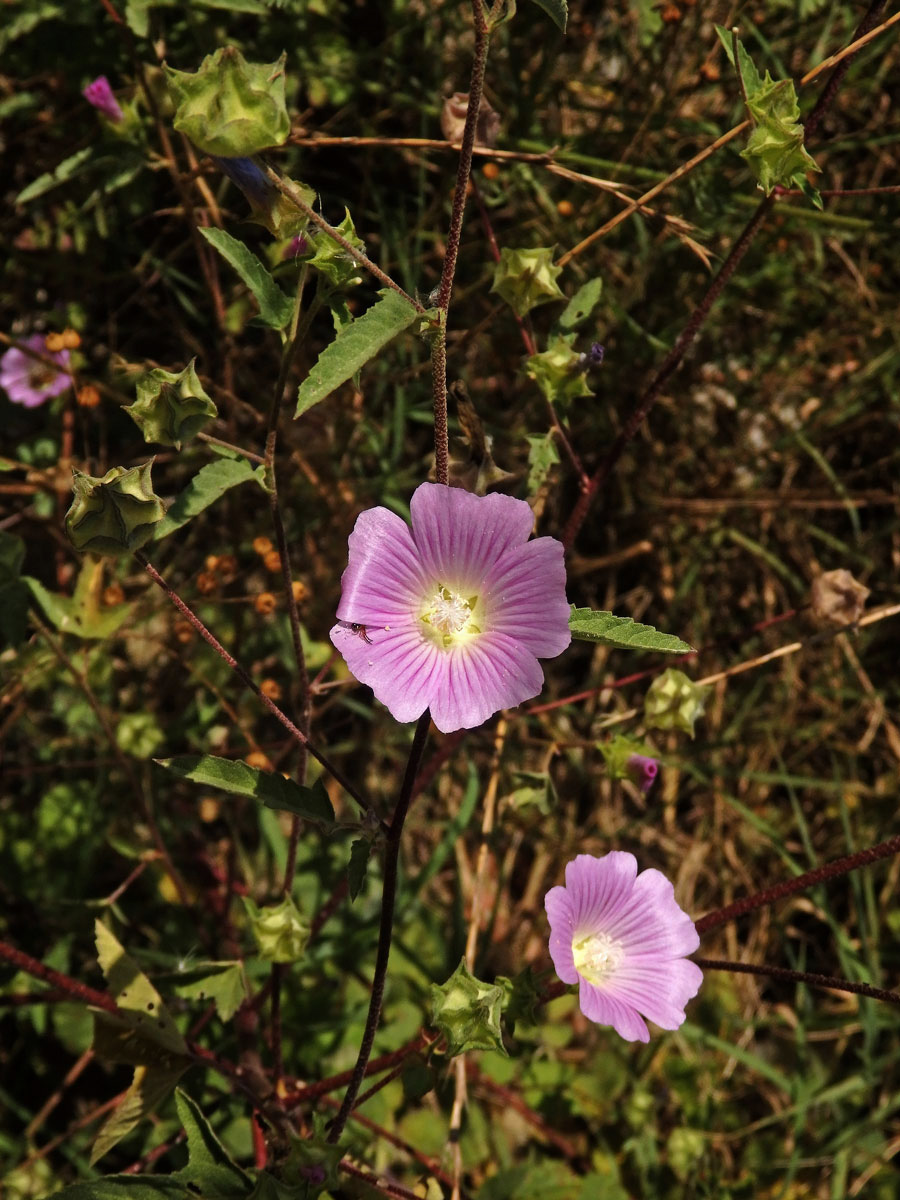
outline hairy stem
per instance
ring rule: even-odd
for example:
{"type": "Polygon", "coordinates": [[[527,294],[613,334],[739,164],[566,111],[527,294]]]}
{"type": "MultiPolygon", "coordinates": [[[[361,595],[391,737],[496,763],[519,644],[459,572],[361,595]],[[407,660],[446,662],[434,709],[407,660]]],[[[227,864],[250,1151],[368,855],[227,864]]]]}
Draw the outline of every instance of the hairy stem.
{"type": "Polygon", "coordinates": [[[394,911],[398,881],[400,840],[413,795],[415,779],[422,757],[430,725],[430,713],[427,708],[417,723],[399,797],[387,835],[384,868],[384,878],[378,944],[368,1015],[357,1060],[340,1109],[331,1127],[328,1140],[333,1144],[338,1141],[356,1100],[367,1066],[380,1018],[393,931],[394,911]]]}
{"type": "Polygon", "coordinates": [[[835,977],[763,964],[759,965],[735,961],[710,959],[696,957],[692,960],[704,970],[718,970],[762,976],[786,981],[806,983],[811,986],[860,995],[896,1005],[900,1005],[900,993],[835,977]]]}

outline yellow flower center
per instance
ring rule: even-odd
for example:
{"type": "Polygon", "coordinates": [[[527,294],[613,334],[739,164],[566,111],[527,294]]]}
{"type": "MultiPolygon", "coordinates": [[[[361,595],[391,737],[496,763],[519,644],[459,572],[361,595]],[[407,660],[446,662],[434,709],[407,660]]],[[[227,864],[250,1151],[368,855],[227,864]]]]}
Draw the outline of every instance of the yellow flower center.
{"type": "Polygon", "coordinates": [[[624,960],[624,951],[621,943],[603,932],[584,935],[573,940],[573,960],[577,972],[590,983],[601,986],[620,968],[624,960]]]}
{"type": "Polygon", "coordinates": [[[466,597],[444,584],[438,584],[434,593],[425,600],[420,616],[426,635],[440,646],[446,649],[465,641],[481,632],[479,621],[481,617],[478,595],[466,597]]]}

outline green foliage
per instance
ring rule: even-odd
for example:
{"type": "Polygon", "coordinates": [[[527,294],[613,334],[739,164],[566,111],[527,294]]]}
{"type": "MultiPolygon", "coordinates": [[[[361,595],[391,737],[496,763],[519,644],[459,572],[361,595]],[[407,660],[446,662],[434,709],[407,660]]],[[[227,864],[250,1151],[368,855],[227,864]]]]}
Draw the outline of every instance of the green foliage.
{"type": "Polygon", "coordinates": [[[380,299],[363,314],[349,325],[342,328],[335,339],[323,350],[308,376],[300,386],[295,417],[299,417],[347,381],[401,332],[412,324],[418,314],[411,304],[390,288],[379,291],[380,299]]]}
{"type": "Polygon", "coordinates": [[[216,407],[201,385],[192,361],[180,372],[169,372],[161,368],[154,369],[137,383],[137,400],[125,409],[141,430],[146,442],[155,442],[181,449],[183,442],[191,440],[217,413],[216,407]]]}
{"type": "Polygon", "coordinates": [[[577,329],[589,319],[599,303],[603,292],[603,277],[594,277],[581,286],[571,298],[559,318],[558,323],[560,329],[567,332],[577,329]]]}
{"type": "Polygon", "coordinates": [[[610,740],[597,742],[597,748],[603,757],[609,777],[613,779],[631,779],[633,773],[628,767],[629,760],[635,755],[654,757],[654,750],[644,742],[621,734],[616,734],[610,740]]]}
{"type": "MultiPolygon", "coordinates": [[[[318,273],[327,292],[337,291],[361,283],[360,266],[354,257],[339,243],[322,229],[308,235],[313,247],[313,252],[307,259],[309,266],[318,273]]],[[[347,243],[361,252],[365,252],[365,242],[357,235],[350,211],[345,209],[344,218],[334,229],[347,243]]]]}
{"type": "Polygon", "coordinates": [[[240,961],[224,962],[194,963],[186,974],[191,977],[174,985],[175,992],[183,998],[214,1002],[219,1018],[224,1022],[229,1021],[248,997],[248,991],[243,965],[240,961]]]}
{"type": "Polygon", "coordinates": [[[208,755],[186,755],[173,758],[153,760],[176,776],[204,786],[221,789],[233,795],[251,797],[262,802],[266,807],[295,814],[307,820],[330,826],[334,820],[334,811],[321,778],[311,787],[303,786],[277,772],[266,771],[241,762],[208,755]]]}
{"type": "Polygon", "coordinates": [[[593,394],[587,381],[580,356],[573,348],[576,334],[557,335],[551,340],[546,351],[531,356],[526,362],[526,373],[536,381],[541,391],[549,402],[565,409],[575,400],[593,394]]]}
{"type": "Polygon", "coordinates": [[[257,257],[239,240],[221,229],[200,227],[199,232],[235,270],[259,303],[259,319],[262,324],[277,329],[282,329],[289,324],[293,313],[294,303],[273,280],[271,275],[257,257]]]}
{"type": "Polygon", "coordinates": [[[102,589],[104,574],[103,560],[89,553],[81,564],[73,596],[50,592],[38,579],[23,575],[23,580],[42,611],[44,617],[60,632],[86,639],[103,639],[113,636],[129,618],[133,610],[132,606],[124,603],[105,608],[102,601],[102,589]]]}
{"type": "Polygon", "coordinates": [[[496,266],[491,291],[496,292],[510,305],[518,316],[523,317],[535,307],[564,297],[557,281],[562,269],[553,263],[553,247],[540,247],[514,250],[504,247],[501,251],[500,259],[496,266]]]}
{"type": "Polygon", "coordinates": [[[644,701],[644,713],[648,727],[662,729],[678,729],[694,737],[696,722],[703,713],[710,689],[694,683],[683,673],[673,668],[669,668],[654,680],[647,692],[644,701]]]}
{"type": "Polygon", "coordinates": [[[93,477],[75,470],[73,482],[75,497],[65,519],[66,532],[77,551],[103,555],[117,555],[137,550],[153,537],[155,528],[163,518],[164,510],[161,500],[153,491],[151,479],[152,460],[134,468],[113,467],[102,477],[93,477]]]}
{"type": "Polygon", "coordinates": [[[607,611],[573,607],[569,625],[573,639],[595,642],[619,648],[651,650],[672,653],[687,653],[692,649],[689,645],[673,635],[662,633],[650,626],[636,622],[631,618],[617,616],[607,611]]]}
{"type": "Polygon", "coordinates": [[[309,925],[299,912],[290,897],[285,896],[278,904],[258,906],[251,900],[245,898],[244,902],[259,957],[270,963],[293,963],[302,958],[309,936],[309,925]]]}
{"type": "Polygon", "coordinates": [[[531,0],[548,15],[561,32],[565,33],[568,16],[568,7],[567,0],[531,0]]]}
{"type": "Polygon", "coordinates": [[[197,72],[192,73],[165,67],[168,86],[176,106],[173,125],[205,153],[225,157],[249,156],[284,142],[290,133],[290,121],[285,104],[285,73],[286,53],[273,63],[247,63],[236,46],[225,46],[205,58],[197,72]]]}
{"type": "Polygon", "coordinates": [[[749,163],[761,188],[768,197],[777,185],[785,187],[801,186],[808,171],[821,170],[805,148],[796,91],[792,80],[773,80],[768,71],[762,78],[741,42],[737,38],[737,61],[732,33],[716,25],[717,33],[742,83],[748,111],[754,126],[746,148],[740,153],[749,163]]]}
{"type": "Polygon", "coordinates": [[[463,958],[454,972],[443,985],[431,984],[431,1021],[446,1039],[448,1055],[452,1056],[472,1050],[498,1050],[503,1056],[507,1053],[503,1041],[500,1021],[506,993],[501,984],[488,985],[480,981],[469,971],[463,958]]]}
{"type": "Polygon", "coordinates": [[[16,646],[22,642],[25,636],[28,601],[28,588],[20,577],[25,554],[25,545],[21,538],[0,529],[0,649],[8,645],[16,646]]]}
{"type": "Polygon", "coordinates": [[[200,1195],[217,1200],[237,1200],[250,1194],[253,1186],[251,1177],[231,1160],[197,1105],[185,1092],[178,1090],[175,1095],[177,1111],[186,1134],[189,1160],[188,1165],[173,1176],[187,1189],[188,1194],[200,1195]]]}
{"type": "Polygon", "coordinates": [[[246,459],[222,458],[201,468],[170,506],[164,518],[156,528],[155,540],[160,541],[186,524],[201,512],[220,499],[225,492],[254,478],[262,486],[264,476],[262,466],[254,468],[246,459]]]}
{"type": "Polygon", "coordinates": [[[543,487],[553,467],[560,462],[554,431],[550,430],[545,435],[527,435],[526,440],[529,446],[528,457],[528,471],[527,488],[530,496],[534,496],[543,487]]]}
{"type": "Polygon", "coordinates": [[[368,864],[373,846],[372,842],[365,837],[352,841],[347,872],[350,899],[354,902],[365,886],[368,864]]]}

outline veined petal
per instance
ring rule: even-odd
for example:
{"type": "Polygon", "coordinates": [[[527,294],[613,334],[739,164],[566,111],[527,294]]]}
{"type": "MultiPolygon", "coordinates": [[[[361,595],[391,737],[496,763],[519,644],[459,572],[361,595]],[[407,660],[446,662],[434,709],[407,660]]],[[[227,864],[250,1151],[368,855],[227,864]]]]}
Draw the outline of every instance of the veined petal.
{"type": "Polygon", "coordinates": [[[649,1030],[639,1014],[634,1007],[621,1001],[607,989],[602,989],[582,979],[579,989],[579,1005],[585,1016],[598,1023],[612,1026],[623,1039],[631,1041],[649,1042],[649,1030]]]}
{"type": "Polygon", "coordinates": [[[506,551],[489,569],[483,594],[489,628],[512,636],[538,657],[554,657],[562,652],[571,642],[569,623],[570,607],[565,595],[566,576],[562,543],[553,538],[541,537],[506,551]]]}
{"type": "Polygon", "coordinates": [[[551,929],[549,948],[556,972],[562,981],[569,984],[578,983],[579,977],[574,964],[572,944],[574,932],[574,924],[571,901],[566,888],[559,886],[553,888],[546,894],[544,903],[551,929]]]}
{"type": "Polygon", "coordinates": [[[535,656],[510,636],[499,633],[485,633],[475,636],[464,645],[454,647],[448,651],[439,651],[438,668],[435,673],[435,690],[430,699],[432,717],[437,728],[446,734],[462,728],[476,728],[501,709],[513,707],[539,693],[543,686],[543,672],[535,656]]]}
{"type": "Polygon", "coordinates": [[[626,852],[613,851],[600,858],[588,855],[580,855],[566,866],[566,887],[571,896],[576,929],[594,932],[604,932],[614,936],[610,923],[612,918],[629,898],[637,872],[637,862],[633,855],[626,852]]]}
{"type": "Polygon", "coordinates": [[[410,502],[413,537],[424,570],[430,578],[460,591],[480,592],[484,584],[488,570],[505,551],[528,540],[533,526],[533,512],[525,502],[503,494],[492,494],[480,497],[461,489],[425,482],[417,488],[410,502]]]}
{"type": "Polygon", "coordinates": [[[359,633],[336,624],[330,631],[331,641],[344,657],[348,667],[357,680],[371,687],[376,698],[387,707],[396,720],[403,722],[415,721],[430,704],[442,666],[439,660],[441,653],[435,645],[427,641],[415,627],[388,631],[375,627],[366,630],[366,636],[372,638],[370,643],[359,633]]]}
{"type": "Polygon", "coordinates": [[[348,565],[342,576],[342,595],[337,611],[339,619],[365,625],[395,625],[415,618],[426,591],[420,560],[408,526],[397,514],[381,506],[361,512],[350,535],[348,565]]]}
{"type": "Polygon", "coordinates": [[[686,1003],[696,995],[702,982],[702,971],[695,963],[683,958],[677,958],[663,964],[657,963],[639,967],[628,960],[608,983],[608,992],[623,1004],[632,1006],[647,1018],[664,1029],[676,1029],[684,1022],[686,1003]]]}

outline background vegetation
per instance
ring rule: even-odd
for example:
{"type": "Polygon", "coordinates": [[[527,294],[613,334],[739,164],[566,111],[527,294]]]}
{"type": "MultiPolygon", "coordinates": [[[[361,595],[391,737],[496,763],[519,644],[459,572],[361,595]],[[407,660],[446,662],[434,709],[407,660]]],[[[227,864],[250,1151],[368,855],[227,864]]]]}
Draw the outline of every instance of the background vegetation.
{"type": "MultiPolygon", "coordinates": [[[[467,4],[226,0],[192,5],[26,0],[4,5],[0,91],[4,193],[0,333],[77,330],[76,386],[97,388],[99,406],[76,405],[73,390],[37,409],[3,405],[2,531],[25,542],[24,570],[52,596],[5,594],[0,708],[0,927],[4,943],[100,990],[93,921],[102,916],[199,1044],[271,1082],[280,1052],[287,1092],[352,1067],[365,1019],[381,895],[376,866],[354,904],[343,896],[351,836],[302,832],[293,897],[308,920],[324,915],[301,960],[283,971],[279,1038],[266,997],[227,1020],[189,989],[207,962],[242,962],[252,996],[266,988],[272,967],[257,955],[243,898],[275,900],[287,859],[289,819],[259,804],[180,783],[150,759],[199,752],[295,771],[295,745],[128,557],[85,568],[62,532],[73,466],[96,473],[145,461],[148,449],[123,407],[147,368],[195,366],[220,415],[207,432],[260,454],[281,352],[242,282],[193,231],[216,224],[247,240],[290,292],[299,268],[248,215],[241,193],[172,129],[159,63],[189,70],[226,43],[265,63],[286,50],[292,139],[272,160],[316,191],[323,216],[337,224],[348,207],[371,258],[423,302],[440,279],[457,158],[439,127],[443,98],[468,87],[473,33],[467,4]],[[128,134],[101,125],[80,89],[102,73],[133,112],[128,134]],[[116,612],[110,637],[90,624],[116,612]]],[[[673,878],[680,902],[693,916],[895,834],[899,749],[896,619],[875,620],[855,633],[814,631],[808,607],[811,580],[842,566],[871,588],[870,608],[890,610],[898,595],[898,125],[890,94],[899,63],[896,25],[859,52],[809,141],[824,208],[792,193],[774,201],[748,251],[571,540],[569,600],[645,620],[700,648],[682,667],[711,688],[695,733],[646,731],[642,703],[651,678],[671,662],[580,644],[550,665],[540,699],[468,735],[434,735],[405,836],[398,918],[377,1056],[406,1047],[428,1023],[429,986],[453,973],[475,921],[479,978],[549,970],[543,898],[575,853],[627,849],[673,878]],[[648,741],[664,765],[649,794],[608,776],[598,745],[617,731],[648,741]]],[[[897,1196],[900,1021],[893,1005],[783,981],[711,970],[682,1030],[633,1047],[583,1019],[570,995],[551,1002],[498,1053],[469,1054],[461,1153],[463,1194],[482,1198],[897,1196]]],[[[545,350],[561,305],[542,305],[522,325],[495,292],[491,233],[501,249],[552,245],[561,256],[744,118],[737,81],[712,25],[735,25],[760,68],[795,80],[850,42],[866,8],[843,0],[571,3],[566,36],[524,0],[492,39],[486,93],[501,122],[496,151],[478,151],[449,320],[449,373],[466,384],[509,490],[534,502],[542,533],[561,534],[580,496],[578,470],[557,438],[559,460],[539,482],[528,447],[552,428],[546,402],[524,367],[529,342],[545,350]]],[[[350,529],[360,510],[381,503],[401,512],[432,464],[431,391],[427,346],[405,335],[348,385],[280,432],[279,487],[307,642],[315,739],[383,811],[391,811],[411,738],[348,676],[328,643],[350,529]]],[[[581,353],[601,341],[606,359],[558,414],[587,477],[601,464],[761,200],[737,137],[568,260],[559,282],[567,296],[599,277],[603,293],[574,343],[581,353]]],[[[6,962],[0,969],[0,1163],[9,1200],[35,1200],[101,1172],[174,1170],[183,1164],[182,1123],[171,1098],[92,1168],[89,1146],[131,1072],[94,1056],[86,1005],[6,962]]],[[[266,496],[249,483],[146,552],[237,659],[291,709],[298,692],[266,496]]],[[[810,890],[703,937],[702,954],[893,985],[898,977],[897,859],[810,890]]],[[[350,1123],[350,1160],[378,1177],[382,1194],[448,1195],[456,1168],[448,1131],[459,1071],[421,1045],[350,1123]]],[[[238,1163],[263,1166],[248,1099],[222,1075],[193,1068],[182,1083],[238,1163]]],[[[216,454],[208,442],[156,453],[154,482],[168,500],[216,454]]],[[[335,331],[323,309],[295,359],[291,379],[299,384],[335,331]]],[[[822,93],[826,72],[799,92],[804,114],[822,93]]],[[[362,312],[378,286],[364,278],[349,303],[362,312]]],[[[339,817],[356,818],[344,792],[327,783],[339,817]]],[[[372,1186],[346,1178],[347,1196],[372,1186]]],[[[473,452],[456,443],[460,472],[473,452]]]]}

